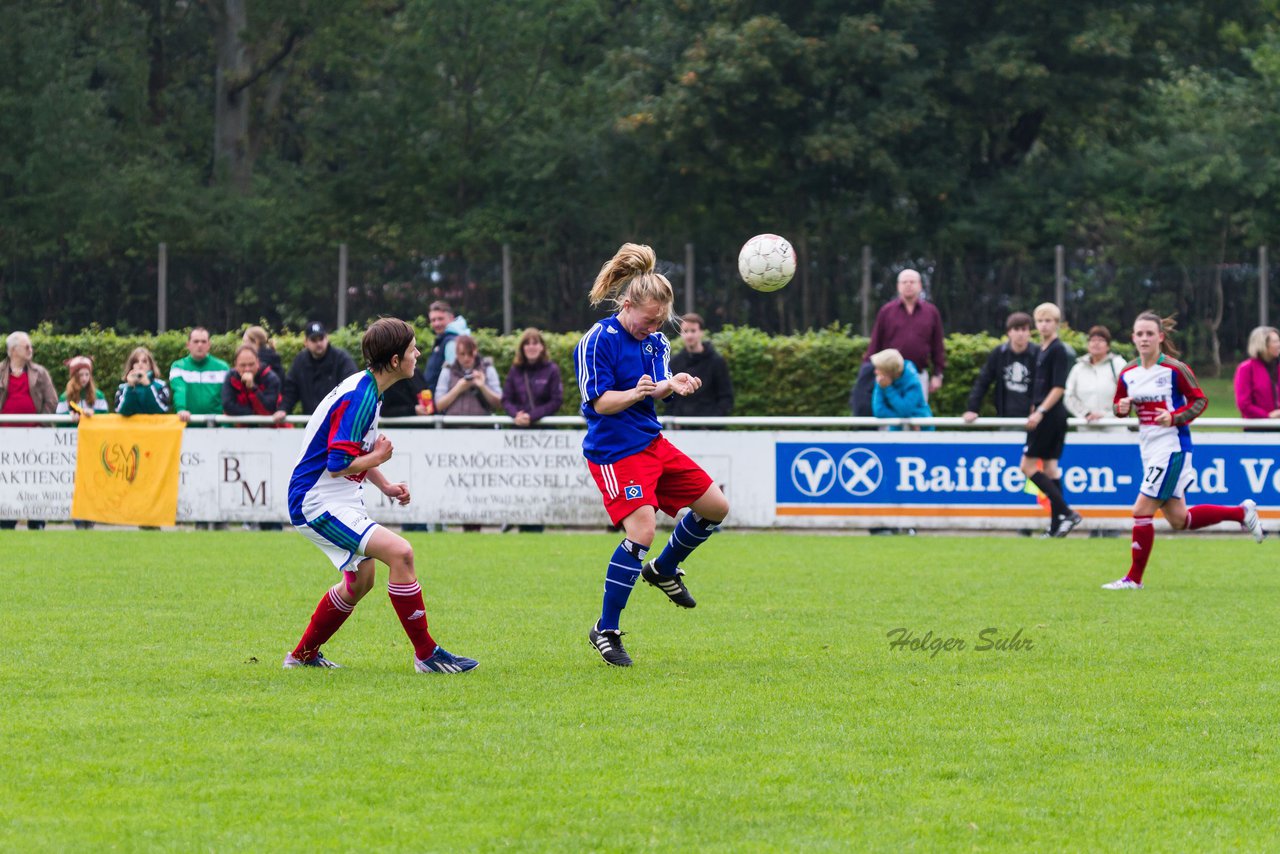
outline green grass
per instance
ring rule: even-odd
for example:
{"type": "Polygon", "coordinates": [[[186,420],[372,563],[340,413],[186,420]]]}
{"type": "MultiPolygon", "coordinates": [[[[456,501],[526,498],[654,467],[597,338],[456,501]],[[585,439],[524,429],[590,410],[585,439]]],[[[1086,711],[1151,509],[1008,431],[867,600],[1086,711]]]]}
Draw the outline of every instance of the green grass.
{"type": "MultiPolygon", "coordinates": [[[[1196,377],[1209,401],[1209,405],[1202,417],[1225,418],[1237,418],[1241,417],[1235,401],[1234,379],[1230,374],[1226,376],[1216,378],[1196,377]]],[[[1228,369],[1224,365],[1224,373],[1228,369]]]]}
{"type": "Polygon", "coordinates": [[[615,535],[414,536],[433,631],[451,651],[480,658],[481,668],[464,676],[418,676],[381,581],[325,652],[346,667],[336,671],[282,671],[279,666],[333,575],[316,549],[292,534],[47,531],[0,534],[0,639],[0,851],[134,850],[289,851],[335,850],[748,851],[843,850],[1264,850],[1274,838],[1280,689],[1274,654],[1280,585],[1271,541],[1260,547],[1243,537],[1159,535],[1145,591],[1100,591],[1128,565],[1128,540],[829,536],[725,532],[688,564],[697,610],[681,611],[641,583],[623,617],[633,669],[607,669],[586,641],[615,535]],[[897,627],[967,640],[969,649],[930,654],[890,649],[886,633],[897,627]],[[989,626],[1033,640],[1030,650],[977,652],[978,633],[989,626]]]}

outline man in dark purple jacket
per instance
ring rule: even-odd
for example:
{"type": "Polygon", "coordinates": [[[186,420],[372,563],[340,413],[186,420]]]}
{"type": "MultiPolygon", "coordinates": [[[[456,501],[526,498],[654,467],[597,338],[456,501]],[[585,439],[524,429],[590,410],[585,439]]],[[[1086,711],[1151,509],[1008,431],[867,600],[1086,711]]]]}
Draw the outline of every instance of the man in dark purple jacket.
{"type": "Polygon", "coordinates": [[[881,307],[874,323],[870,341],[851,400],[855,415],[862,414],[870,415],[870,395],[874,372],[870,366],[870,356],[887,348],[897,349],[905,359],[914,363],[918,370],[927,400],[929,394],[938,390],[942,385],[946,359],[943,341],[943,328],[940,314],[934,305],[922,299],[922,283],[920,273],[913,269],[904,269],[899,273],[897,281],[898,297],[881,307]],[[860,389],[866,385],[866,413],[859,412],[860,389]]]}

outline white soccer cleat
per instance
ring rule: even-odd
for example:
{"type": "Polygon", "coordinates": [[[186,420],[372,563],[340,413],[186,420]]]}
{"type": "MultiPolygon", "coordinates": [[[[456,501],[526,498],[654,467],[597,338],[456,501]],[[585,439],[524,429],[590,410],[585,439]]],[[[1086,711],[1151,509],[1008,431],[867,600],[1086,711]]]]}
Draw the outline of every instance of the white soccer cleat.
{"type": "Polygon", "coordinates": [[[1140,590],[1144,588],[1141,583],[1133,581],[1127,578],[1122,578],[1115,581],[1101,585],[1102,589],[1115,590],[1140,590]]]}
{"type": "Polygon", "coordinates": [[[308,660],[300,659],[295,657],[292,652],[288,653],[284,659],[283,664],[283,669],[292,669],[300,667],[333,668],[340,668],[340,665],[325,658],[321,652],[317,651],[316,655],[312,658],[308,660]]]}
{"type": "Polygon", "coordinates": [[[1257,510],[1257,506],[1255,501],[1251,499],[1245,499],[1240,505],[1244,510],[1244,519],[1241,525],[1252,534],[1256,542],[1261,543],[1264,539],[1266,535],[1261,523],[1257,510]]]}

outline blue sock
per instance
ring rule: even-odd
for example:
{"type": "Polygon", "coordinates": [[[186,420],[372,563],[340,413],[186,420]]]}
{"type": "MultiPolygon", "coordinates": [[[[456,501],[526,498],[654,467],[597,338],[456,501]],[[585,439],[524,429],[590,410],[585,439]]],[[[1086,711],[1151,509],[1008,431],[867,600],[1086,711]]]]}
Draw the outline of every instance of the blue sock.
{"type": "Polygon", "coordinates": [[[665,575],[675,575],[679,564],[683,561],[717,529],[719,523],[706,520],[691,511],[684,516],[674,529],[665,548],[653,563],[658,572],[665,575]]]}
{"type": "Polygon", "coordinates": [[[627,539],[624,539],[615,550],[607,568],[601,617],[598,626],[599,630],[615,630],[619,628],[620,615],[639,576],[643,560],[649,549],[627,539]]]}

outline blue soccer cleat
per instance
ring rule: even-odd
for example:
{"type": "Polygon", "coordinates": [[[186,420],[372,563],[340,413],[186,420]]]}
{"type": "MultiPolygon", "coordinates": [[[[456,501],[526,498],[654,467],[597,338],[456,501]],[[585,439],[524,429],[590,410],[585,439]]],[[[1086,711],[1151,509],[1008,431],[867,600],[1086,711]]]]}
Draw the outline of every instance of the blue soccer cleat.
{"type": "Polygon", "coordinates": [[[479,662],[474,659],[453,655],[437,644],[436,649],[430,657],[424,660],[414,659],[415,668],[417,672],[426,673],[459,673],[468,671],[477,667],[479,662]]]}

